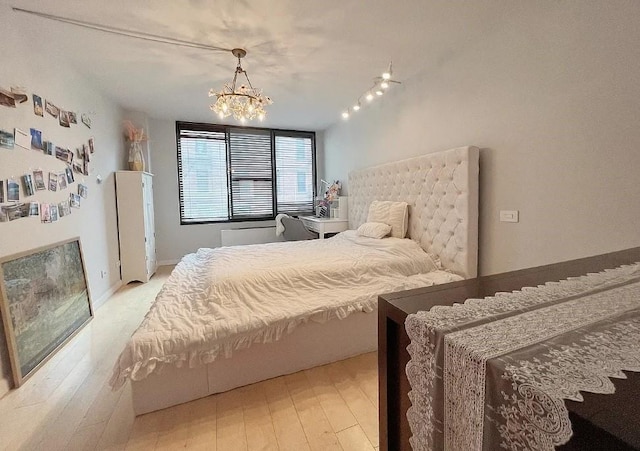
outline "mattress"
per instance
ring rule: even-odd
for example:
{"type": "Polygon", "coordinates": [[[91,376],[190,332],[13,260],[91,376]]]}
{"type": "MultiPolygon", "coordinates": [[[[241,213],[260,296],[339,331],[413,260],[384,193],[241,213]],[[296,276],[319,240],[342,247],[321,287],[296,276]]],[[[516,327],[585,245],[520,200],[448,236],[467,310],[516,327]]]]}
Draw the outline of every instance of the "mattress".
{"type": "Polygon", "coordinates": [[[123,385],[127,379],[140,380],[167,365],[195,367],[209,363],[221,356],[231,357],[234,352],[254,344],[278,341],[283,335],[291,332],[299,325],[309,321],[324,322],[334,319],[342,319],[356,312],[373,312],[376,308],[378,294],[461,280],[460,276],[441,269],[438,261],[410,239],[387,238],[380,240],[357,236],[355,231],[346,231],[329,239],[204,249],[184,257],[171,274],[142,323],[132,336],[115,365],[111,382],[114,390],[123,385]]]}

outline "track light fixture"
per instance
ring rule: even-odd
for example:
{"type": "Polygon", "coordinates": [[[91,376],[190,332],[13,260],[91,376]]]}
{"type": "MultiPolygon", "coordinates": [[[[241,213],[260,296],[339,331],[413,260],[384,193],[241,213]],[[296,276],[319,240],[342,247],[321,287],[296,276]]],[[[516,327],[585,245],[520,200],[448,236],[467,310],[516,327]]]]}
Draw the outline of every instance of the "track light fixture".
{"type": "Polygon", "coordinates": [[[342,118],[347,121],[352,114],[359,111],[363,106],[361,102],[364,97],[367,103],[371,103],[376,97],[382,96],[392,83],[400,84],[401,82],[392,79],[393,72],[392,71],[392,64],[390,63],[388,70],[382,73],[381,76],[375,77],[373,81],[373,85],[358,98],[357,102],[353,106],[342,112],[342,118]]]}

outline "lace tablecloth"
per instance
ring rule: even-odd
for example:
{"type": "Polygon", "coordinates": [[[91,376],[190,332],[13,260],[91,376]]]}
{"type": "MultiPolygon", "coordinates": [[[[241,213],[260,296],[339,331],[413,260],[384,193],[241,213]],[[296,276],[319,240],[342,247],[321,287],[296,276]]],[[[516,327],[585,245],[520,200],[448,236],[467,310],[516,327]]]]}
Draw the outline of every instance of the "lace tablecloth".
{"type": "Polygon", "coordinates": [[[406,369],[412,390],[409,395],[412,405],[407,414],[412,433],[411,443],[414,450],[495,450],[500,449],[529,450],[552,450],[570,439],[572,431],[564,399],[582,401],[580,392],[613,393],[615,389],[610,378],[626,378],[623,370],[640,372],[640,263],[510,293],[499,293],[487,299],[473,299],[451,306],[437,306],[426,312],[420,312],[407,318],[406,327],[411,343],[408,349],[411,357],[406,369]]]}

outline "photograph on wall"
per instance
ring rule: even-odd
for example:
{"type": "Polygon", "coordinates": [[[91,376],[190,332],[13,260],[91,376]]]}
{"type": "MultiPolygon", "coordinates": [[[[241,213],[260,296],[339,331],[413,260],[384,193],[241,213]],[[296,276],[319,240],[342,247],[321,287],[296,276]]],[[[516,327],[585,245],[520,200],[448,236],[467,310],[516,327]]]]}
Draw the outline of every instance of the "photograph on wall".
{"type": "Polygon", "coordinates": [[[67,153],[67,149],[64,149],[60,147],[56,146],[55,149],[55,156],[60,160],[67,162],[69,158],[67,153]]]}
{"type": "Polygon", "coordinates": [[[81,163],[77,162],[73,162],[72,167],[73,167],[73,171],[77,173],[82,173],[83,170],[82,167],[81,163]]]}
{"type": "Polygon", "coordinates": [[[88,142],[89,148],[90,153],[93,154],[95,152],[94,143],[94,137],[90,138],[88,142]]]}
{"type": "Polygon", "coordinates": [[[74,193],[71,193],[70,196],[70,207],[75,208],[80,208],[80,205],[81,199],[79,195],[74,193]]]}
{"type": "Polygon", "coordinates": [[[88,188],[86,185],[82,184],[78,184],[78,192],[79,196],[85,199],[88,197],[88,188]]]}
{"type": "Polygon", "coordinates": [[[47,100],[45,100],[45,109],[49,114],[55,118],[58,118],[59,113],[59,109],[53,104],[47,100]]]}
{"type": "Polygon", "coordinates": [[[26,149],[29,149],[31,145],[31,138],[30,134],[20,129],[16,128],[15,127],[14,132],[15,145],[22,147],[26,149]]]}
{"type": "Polygon", "coordinates": [[[91,119],[88,114],[84,113],[82,113],[81,116],[81,120],[84,125],[88,128],[90,129],[92,124],[91,119]]]}
{"type": "Polygon", "coordinates": [[[86,162],[90,162],[91,160],[89,148],[86,144],[83,144],[82,149],[83,149],[82,154],[83,152],[83,157],[86,162]]]}
{"type": "Polygon", "coordinates": [[[68,114],[69,123],[72,124],[77,124],[77,116],[75,112],[73,112],[69,111],[68,114]]]}
{"type": "Polygon", "coordinates": [[[41,215],[41,220],[43,223],[47,223],[51,222],[50,209],[50,205],[47,203],[42,203],[40,207],[41,215]]]}
{"type": "Polygon", "coordinates": [[[2,290],[2,316],[8,318],[6,332],[15,384],[17,387],[78,331],[92,319],[93,312],[88,291],[86,275],[79,239],[75,239],[55,244],[14,256],[2,258],[0,267],[2,290]]]}
{"type": "Polygon", "coordinates": [[[60,110],[59,113],[59,124],[64,127],[70,127],[69,121],[68,112],[63,110],[60,110]]]}
{"type": "Polygon", "coordinates": [[[39,208],[39,203],[37,202],[31,202],[29,205],[29,216],[38,216],[40,215],[39,208]]]}
{"type": "Polygon", "coordinates": [[[43,148],[44,146],[43,152],[47,155],[53,155],[54,150],[54,146],[52,142],[48,141],[44,141],[46,142],[43,142],[43,148]]]}
{"type": "Polygon", "coordinates": [[[32,128],[30,129],[31,141],[31,148],[34,149],[41,150],[43,149],[42,136],[42,132],[39,130],[32,128]]]}
{"type": "Polygon", "coordinates": [[[46,188],[43,171],[41,169],[33,171],[33,179],[34,185],[36,190],[45,190],[46,188]]]}
{"type": "Polygon", "coordinates": [[[35,192],[35,186],[34,188],[33,178],[31,174],[26,174],[22,176],[22,180],[24,195],[27,196],[31,196],[36,193],[35,192]]]}
{"type": "Polygon", "coordinates": [[[14,108],[16,107],[16,101],[13,94],[10,92],[3,89],[0,89],[0,105],[2,106],[14,108]]]}
{"type": "Polygon", "coordinates": [[[56,222],[58,219],[58,206],[54,204],[51,204],[50,207],[50,214],[51,222],[56,222]]]}
{"type": "Polygon", "coordinates": [[[13,133],[4,130],[0,130],[0,147],[9,149],[13,149],[14,147],[14,137],[13,133]]]}
{"type": "Polygon", "coordinates": [[[0,203],[4,203],[5,201],[5,193],[4,184],[4,180],[0,180],[0,203]]]}
{"type": "Polygon", "coordinates": [[[20,197],[19,196],[19,184],[14,179],[11,179],[7,180],[7,201],[11,202],[15,202],[19,201],[20,197]]]}
{"type": "Polygon", "coordinates": [[[65,173],[67,181],[67,184],[70,184],[74,182],[74,178],[73,173],[71,166],[67,166],[67,168],[65,168],[65,173]]]}
{"type": "Polygon", "coordinates": [[[57,177],[58,177],[56,173],[50,172],[49,175],[49,190],[52,191],[57,191],[58,182],[57,177]]]}
{"type": "Polygon", "coordinates": [[[38,116],[43,117],[44,110],[43,109],[43,104],[42,99],[39,95],[33,94],[33,96],[34,114],[38,116]]]}
{"type": "Polygon", "coordinates": [[[58,175],[57,177],[60,190],[66,189],[67,188],[67,184],[66,175],[64,172],[59,174],[58,175]]]}
{"type": "Polygon", "coordinates": [[[58,205],[58,214],[60,218],[67,216],[71,214],[70,203],[66,200],[61,202],[58,205]]]}
{"type": "Polygon", "coordinates": [[[7,205],[3,206],[2,208],[7,220],[12,221],[24,217],[28,216],[29,204],[15,203],[17,204],[7,205]]]}
{"type": "Polygon", "coordinates": [[[85,158],[83,161],[83,170],[82,172],[83,174],[88,176],[89,174],[89,160],[88,162],[85,158]]]}
{"type": "Polygon", "coordinates": [[[11,89],[11,94],[16,102],[16,104],[20,103],[24,103],[28,101],[28,96],[24,87],[13,86],[9,89],[11,89]]]}

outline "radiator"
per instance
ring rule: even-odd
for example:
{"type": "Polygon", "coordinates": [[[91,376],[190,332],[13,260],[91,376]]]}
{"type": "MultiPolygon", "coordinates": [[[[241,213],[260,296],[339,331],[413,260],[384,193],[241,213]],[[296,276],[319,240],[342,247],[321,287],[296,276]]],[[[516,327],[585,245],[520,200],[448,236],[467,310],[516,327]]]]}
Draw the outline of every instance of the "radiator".
{"type": "Polygon", "coordinates": [[[228,246],[252,244],[260,244],[280,241],[284,241],[283,236],[276,236],[275,231],[275,227],[262,227],[258,228],[249,228],[225,230],[221,230],[221,246],[228,246]]]}

